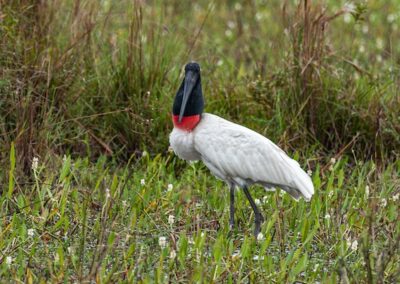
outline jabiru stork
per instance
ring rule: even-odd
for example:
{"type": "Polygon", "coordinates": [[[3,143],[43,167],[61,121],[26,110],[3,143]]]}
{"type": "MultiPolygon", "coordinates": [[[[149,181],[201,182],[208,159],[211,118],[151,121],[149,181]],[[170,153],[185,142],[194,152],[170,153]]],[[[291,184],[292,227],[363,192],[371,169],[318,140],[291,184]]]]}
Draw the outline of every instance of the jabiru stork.
{"type": "Polygon", "coordinates": [[[301,168],[298,162],[288,157],[286,153],[271,141],[265,137],[247,128],[224,119],[213,114],[203,113],[204,105],[204,99],[202,91],[200,68],[199,63],[191,62],[185,66],[185,76],[179,88],[174,100],[172,112],[172,118],[174,126],[169,138],[170,144],[176,155],[185,160],[190,161],[201,160],[216,177],[226,182],[230,190],[230,231],[234,226],[234,210],[235,188],[242,188],[255,214],[255,228],[254,233],[256,238],[260,232],[260,227],[264,219],[247,188],[253,184],[259,184],[268,190],[278,187],[284,190],[297,200],[302,197],[308,202],[314,193],[314,188],[311,179],[301,168]]]}

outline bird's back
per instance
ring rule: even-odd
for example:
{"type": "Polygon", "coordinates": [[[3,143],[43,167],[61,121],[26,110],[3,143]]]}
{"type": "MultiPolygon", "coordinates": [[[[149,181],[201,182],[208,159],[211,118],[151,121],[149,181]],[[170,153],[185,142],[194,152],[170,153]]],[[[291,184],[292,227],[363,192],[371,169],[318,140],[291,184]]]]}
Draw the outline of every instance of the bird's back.
{"type": "Polygon", "coordinates": [[[265,137],[245,127],[236,124],[221,118],[215,115],[204,113],[199,124],[193,131],[193,139],[194,147],[207,167],[218,177],[228,182],[234,183],[238,186],[249,185],[247,184],[258,183],[266,187],[279,186],[293,196],[296,200],[303,196],[306,200],[310,199],[314,192],[314,188],[310,177],[302,170],[297,162],[286,155],[287,154],[271,141],[265,137]]]}

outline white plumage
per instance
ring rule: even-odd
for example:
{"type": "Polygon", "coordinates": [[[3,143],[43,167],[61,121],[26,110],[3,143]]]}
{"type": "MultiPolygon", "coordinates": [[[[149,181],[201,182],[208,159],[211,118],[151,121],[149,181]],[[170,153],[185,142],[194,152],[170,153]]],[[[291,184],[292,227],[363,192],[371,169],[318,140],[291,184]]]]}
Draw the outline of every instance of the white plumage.
{"type": "Polygon", "coordinates": [[[190,132],[175,127],[170,136],[170,143],[175,153],[181,158],[187,160],[202,160],[215,176],[227,182],[229,186],[244,187],[256,183],[260,184],[266,188],[280,187],[297,200],[302,196],[309,201],[314,193],[314,188],[311,179],[301,168],[297,162],[286,155],[284,151],[267,138],[249,129],[208,113],[203,113],[199,124],[190,132]]]}
{"type": "Polygon", "coordinates": [[[248,189],[249,185],[257,183],[268,189],[279,187],[287,192],[297,200],[302,196],[309,201],[315,190],[310,178],[300,167],[298,163],[290,158],[275,144],[261,135],[251,130],[211,114],[203,113],[204,107],[204,100],[202,92],[200,68],[199,63],[191,62],[185,65],[185,77],[175,97],[172,112],[172,119],[175,126],[170,136],[170,144],[177,155],[181,158],[189,161],[194,160],[202,160],[214,175],[226,182],[230,189],[230,214],[229,223],[232,231],[234,224],[234,212],[235,188],[240,187],[245,194],[253,210],[255,218],[255,227],[254,233],[257,238],[264,219],[250,193],[248,189]]]}

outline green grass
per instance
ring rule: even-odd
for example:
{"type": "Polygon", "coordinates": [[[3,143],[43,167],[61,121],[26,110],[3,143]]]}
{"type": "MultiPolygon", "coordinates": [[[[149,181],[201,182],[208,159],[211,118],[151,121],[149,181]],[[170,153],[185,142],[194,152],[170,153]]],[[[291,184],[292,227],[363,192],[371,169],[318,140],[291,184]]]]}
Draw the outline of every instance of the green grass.
{"type": "MultiPolygon", "coordinates": [[[[241,4],[231,1],[199,1],[194,5],[175,0],[147,2],[122,0],[117,4],[110,1],[99,2],[91,0],[42,3],[32,0],[12,0],[4,4],[1,11],[0,34],[0,75],[0,91],[2,98],[0,105],[0,162],[5,166],[10,145],[14,141],[18,157],[19,169],[27,172],[34,155],[45,157],[50,153],[57,155],[88,156],[94,159],[106,153],[126,162],[132,154],[145,148],[152,153],[162,153],[168,146],[167,136],[171,129],[170,114],[173,97],[179,85],[184,64],[194,59],[201,64],[206,111],[216,113],[252,128],[282,144],[285,149],[308,150],[310,146],[322,153],[338,152],[351,141],[355,156],[360,159],[399,155],[400,143],[400,128],[397,72],[400,52],[397,2],[380,0],[365,4],[358,2],[354,14],[342,15],[327,23],[322,37],[317,36],[317,30],[304,31],[302,8],[291,1],[287,1],[283,12],[282,1],[249,1],[241,4]]],[[[319,1],[327,7],[326,16],[340,11],[345,1],[319,1]]]]}
{"type": "Polygon", "coordinates": [[[256,186],[251,189],[254,197],[260,200],[263,214],[267,219],[262,228],[265,239],[257,242],[253,236],[253,213],[243,193],[238,190],[236,202],[237,226],[233,232],[228,231],[229,207],[228,190],[223,183],[215,179],[200,162],[185,166],[170,153],[164,158],[159,155],[153,158],[147,155],[135,163],[120,167],[103,157],[93,164],[86,159],[53,161],[55,168],[47,168],[45,161],[40,161],[33,180],[27,184],[15,184],[15,193],[11,199],[5,192],[1,199],[0,276],[3,281],[64,282],[78,281],[163,283],[168,282],[264,282],[291,283],[295,281],[333,283],[340,281],[394,283],[399,281],[399,211],[399,179],[400,163],[391,164],[379,174],[373,162],[352,164],[345,156],[334,164],[318,164],[313,174],[316,193],[310,203],[302,201],[296,202],[283,192],[268,193],[256,186]],[[158,240],[165,236],[167,246],[161,247],[158,240]],[[174,216],[174,223],[169,223],[170,215],[174,216]]]}
{"type": "Polygon", "coordinates": [[[240,1],[122,0],[118,1],[74,0],[57,1],[5,0],[0,5],[0,282],[168,282],[338,283],[400,283],[399,239],[400,147],[399,85],[400,39],[398,0],[356,1],[351,13],[343,13],[344,1],[291,1],[269,0],[240,1]],[[312,170],[316,193],[310,203],[296,202],[282,192],[268,193],[255,186],[250,191],[260,202],[266,221],[263,226],[264,241],[256,241],[252,235],[254,215],[240,189],[237,195],[237,226],[234,232],[228,232],[228,191],[223,183],[215,179],[201,163],[185,164],[168,151],[168,135],[172,127],[170,114],[173,98],[182,77],[182,68],[190,59],[201,63],[206,110],[251,128],[268,137],[300,162],[304,169],[312,170]],[[303,9],[305,2],[312,3],[306,14],[303,9]],[[165,249],[158,244],[163,236],[166,242],[165,249]],[[39,159],[37,168],[31,166],[35,158],[39,159]]]}

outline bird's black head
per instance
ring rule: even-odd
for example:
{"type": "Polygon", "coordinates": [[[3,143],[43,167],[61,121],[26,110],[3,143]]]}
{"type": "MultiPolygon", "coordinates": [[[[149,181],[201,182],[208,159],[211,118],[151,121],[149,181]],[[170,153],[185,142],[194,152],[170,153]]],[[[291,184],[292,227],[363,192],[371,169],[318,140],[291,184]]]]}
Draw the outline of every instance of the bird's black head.
{"type": "Polygon", "coordinates": [[[195,62],[191,62],[185,65],[185,76],[175,97],[173,108],[173,116],[179,116],[178,122],[181,123],[183,117],[187,117],[197,115],[201,115],[203,111],[204,107],[204,98],[203,98],[201,81],[200,68],[199,64],[195,62]]]}

